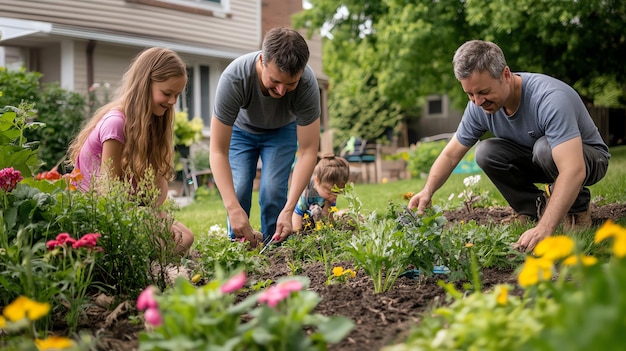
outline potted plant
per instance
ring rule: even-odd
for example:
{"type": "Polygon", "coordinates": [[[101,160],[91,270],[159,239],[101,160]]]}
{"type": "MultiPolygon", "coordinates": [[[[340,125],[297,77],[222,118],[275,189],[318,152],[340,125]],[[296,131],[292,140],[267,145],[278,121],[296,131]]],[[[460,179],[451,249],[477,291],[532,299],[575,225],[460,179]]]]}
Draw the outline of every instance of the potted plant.
{"type": "Polygon", "coordinates": [[[203,120],[199,117],[195,117],[189,120],[187,111],[180,111],[175,114],[174,125],[174,143],[179,154],[182,157],[189,158],[189,149],[192,144],[198,141],[202,138],[203,120]]]}

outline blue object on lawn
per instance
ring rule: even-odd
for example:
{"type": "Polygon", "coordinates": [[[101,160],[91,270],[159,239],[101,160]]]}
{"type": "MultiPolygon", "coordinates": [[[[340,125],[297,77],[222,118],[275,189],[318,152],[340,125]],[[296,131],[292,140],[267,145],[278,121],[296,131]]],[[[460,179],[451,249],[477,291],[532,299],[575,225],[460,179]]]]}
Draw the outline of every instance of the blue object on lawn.
{"type": "MultiPolygon", "coordinates": [[[[409,270],[399,275],[402,277],[404,277],[403,276],[408,278],[415,279],[420,275],[420,273],[419,269],[412,269],[414,270],[409,270]]],[[[433,266],[433,273],[436,274],[449,274],[451,270],[447,267],[443,265],[433,266]]]]}

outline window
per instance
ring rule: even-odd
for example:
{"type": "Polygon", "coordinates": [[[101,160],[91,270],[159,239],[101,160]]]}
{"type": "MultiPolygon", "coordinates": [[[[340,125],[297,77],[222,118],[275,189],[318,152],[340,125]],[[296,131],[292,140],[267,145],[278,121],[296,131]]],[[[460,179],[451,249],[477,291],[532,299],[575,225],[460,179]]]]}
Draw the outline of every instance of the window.
{"type": "Polygon", "coordinates": [[[436,118],[448,118],[448,100],[446,95],[431,95],[426,98],[426,104],[424,108],[424,113],[425,117],[436,118]]]}
{"type": "Polygon", "coordinates": [[[178,108],[182,111],[186,110],[190,119],[197,116],[202,118],[205,127],[209,126],[211,117],[210,96],[210,67],[205,65],[188,66],[188,82],[184,94],[178,99],[178,108]]]}
{"type": "Polygon", "coordinates": [[[208,16],[229,17],[230,5],[230,0],[125,0],[128,2],[137,3],[159,7],[168,8],[188,12],[207,15],[208,16]]]}
{"type": "Polygon", "coordinates": [[[21,49],[17,47],[0,47],[0,67],[5,67],[9,71],[16,71],[23,67],[29,68],[28,65],[28,51],[21,49]]]}
{"type": "Polygon", "coordinates": [[[176,4],[193,7],[203,8],[211,10],[221,9],[222,10],[229,10],[224,7],[229,6],[229,0],[157,0],[157,1],[176,4]]]}
{"type": "Polygon", "coordinates": [[[442,100],[438,99],[428,100],[428,114],[430,115],[437,114],[441,114],[443,109],[442,106],[442,100]]]}

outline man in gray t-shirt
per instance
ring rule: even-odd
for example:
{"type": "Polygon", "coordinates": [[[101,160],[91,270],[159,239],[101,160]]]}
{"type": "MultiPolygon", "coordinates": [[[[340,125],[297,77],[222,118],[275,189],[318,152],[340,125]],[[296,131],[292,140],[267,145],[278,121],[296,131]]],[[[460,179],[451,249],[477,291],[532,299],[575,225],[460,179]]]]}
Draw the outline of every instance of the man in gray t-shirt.
{"type": "Polygon", "coordinates": [[[292,233],[291,217],[300,195],[309,182],[317,160],[320,134],[320,93],[314,73],[308,65],[309,50],[305,40],[297,31],[283,28],[274,28],[266,34],[261,51],[249,53],[234,60],[224,71],[219,80],[215,99],[214,114],[211,121],[210,150],[211,169],[228,215],[228,227],[230,238],[247,238],[255,247],[256,241],[249,219],[253,186],[259,160],[261,160],[261,175],[259,193],[259,202],[261,206],[261,229],[266,243],[271,239],[280,242],[292,233]],[[293,171],[290,190],[288,186],[296,151],[298,156],[293,171]]]}
{"type": "Polygon", "coordinates": [[[607,171],[610,154],[584,104],[575,90],[560,80],[541,74],[511,72],[500,47],[493,43],[472,39],[457,49],[453,61],[455,75],[470,99],[456,133],[433,164],[424,188],[409,201],[409,208],[417,208],[419,214],[430,204],[432,196],[442,185],[465,154],[487,131],[496,136],[482,141],[476,146],[475,157],[476,161],[522,220],[536,220],[536,226],[525,231],[514,246],[519,250],[529,252],[543,239],[553,234],[564,219],[565,230],[590,226],[590,190],[585,187],[594,184],[603,178],[607,171]],[[549,184],[547,193],[539,189],[535,183],[549,184]]]}

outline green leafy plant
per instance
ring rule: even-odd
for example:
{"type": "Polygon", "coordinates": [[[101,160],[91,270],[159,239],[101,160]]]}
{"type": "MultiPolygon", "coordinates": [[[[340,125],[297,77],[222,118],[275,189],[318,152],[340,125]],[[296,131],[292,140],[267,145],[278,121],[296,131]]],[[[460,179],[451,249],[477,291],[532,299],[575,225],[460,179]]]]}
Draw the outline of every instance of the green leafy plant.
{"type": "Polygon", "coordinates": [[[434,206],[425,210],[423,215],[418,215],[415,210],[411,210],[404,206],[399,209],[400,206],[394,203],[389,204],[387,217],[396,223],[395,230],[401,231],[404,238],[407,242],[408,247],[411,248],[408,253],[408,262],[415,266],[420,272],[426,275],[431,275],[435,265],[445,264],[445,258],[448,254],[442,245],[441,240],[444,225],[447,221],[442,211],[438,206],[434,206]]]}
{"type": "Polygon", "coordinates": [[[0,67],[0,106],[18,106],[25,101],[36,102],[39,100],[40,88],[39,81],[43,74],[39,72],[29,72],[23,67],[17,70],[9,70],[4,67],[0,67]]]}
{"type": "Polygon", "coordinates": [[[411,149],[407,161],[407,168],[411,173],[411,177],[423,177],[428,174],[432,165],[443,149],[446,145],[446,141],[433,141],[431,142],[425,142],[417,144],[415,148],[411,149]]]}
{"type": "Polygon", "coordinates": [[[79,239],[74,239],[67,233],[60,233],[56,238],[47,242],[46,246],[50,251],[46,258],[52,264],[59,270],[63,279],[60,283],[63,287],[60,292],[59,297],[63,305],[69,306],[66,319],[71,333],[76,331],[78,324],[80,315],[84,307],[87,303],[86,295],[87,291],[91,286],[93,277],[93,271],[98,254],[101,250],[101,247],[96,247],[98,238],[102,235],[98,233],[92,233],[86,234],[79,239]]]}
{"type": "Polygon", "coordinates": [[[233,242],[228,236],[225,228],[219,225],[213,225],[206,235],[198,236],[194,243],[194,250],[198,252],[199,256],[196,262],[195,270],[204,277],[208,279],[214,279],[217,271],[217,267],[227,271],[235,271],[243,267],[250,273],[260,270],[266,263],[263,256],[258,256],[258,251],[250,250],[248,243],[233,242]]]}
{"type": "Polygon", "coordinates": [[[32,122],[35,114],[33,103],[27,103],[23,102],[18,107],[6,106],[0,110],[0,169],[10,167],[20,171],[24,177],[30,177],[36,169],[40,167],[41,162],[37,155],[38,146],[38,142],[28,142],[26,132],[32,130],[43,127],[43,123],[32,122]]]}
{"type": "Polygon", "coordinates": [[[413,251],[403,232],[397,228],[393,220],[386,218],[377,218],[376,214],[372,213],[368,217],[360,226],[359,234],[352,237],[352,239],[348,242],[347,247],[353,258],[356,266],[363,269],[372,279],[375,293],[381,293],[391,289],[396,280],[410,262],[410,258],[413,251]]]}
{"type": "Polygon", "coordinates": [[[40,94],[40,99],[35,106],[37,110],[36,121],[46,125],[29,133],[29,139],[40,141],[40,146],[38,152],[39,157],[46,167],[51,169],[63,163],[66,157],[67,147],[71,141],[77,134],[87,115],[85,97],[78,93],[66,90],[60,87],[57,83],[52,84],[47,84],[40,94]]]}
{"type": "Polygon", "coordinates": [[[242,271],[233,275],[227,280],[218,278],[201,287],[196,288],[184,279],[178,279],[174,288],[159,295],[150,287],[140,295],[137,304],[138,310],[145,310],[144,317],[152,327],[150,331],[140,334],[140,350],[219,350],[327,350],[327,344],[339,342],[353,327],[354,323],[342,316],[327,317],[312,312],[320,301],[320,297],[316,292],[307,290],[309,283],[308,278],[298,276],[281,279],[267,289],[257,292],[236,304],[235,292],[243,288],[246,282],[246,274],[242,271]],[[248,317],[242,320],[243,315],[248,317]]]}
{"type": "MultiPolygon", "coordinates": [[[[426,313],[418,328],[414,328],[406,343],[385,347],[383,351],[428,350],[542,350],[621,350],[623,346],[621,340],[624,330],[624,316],[626,311],[626,229],[609,220],[597,230],[594,240],[597,252],[601,255],[607,250],[613,255],[603,263],[595,256],[589,256],[581,253],[573,239],[564,235],[555,235],[542,240],[534,249],[533,255],[528,255],[518,273],[518,285],[524,289],[523,294],[510,295],[511,285],[499,285],[486,292],[481,291],[478,275],[477,255],[472,252],[474,291],[470,293],[459,292],[451,283],[440,283],[454,302],[445,307],[438,307],[426,313]]],[[[468,248],[473,252],[474,246],[468,248]]]]}
{"type": "Polygon", "coordinates": [[[189,147],[195,142],[199,141],[202,136],[203,122],[201,118],[196,116],[190,120],[187,112],[181,111],[176,113],[174,121],[174,141],[175,145],[181,145],[189,147]]]}

